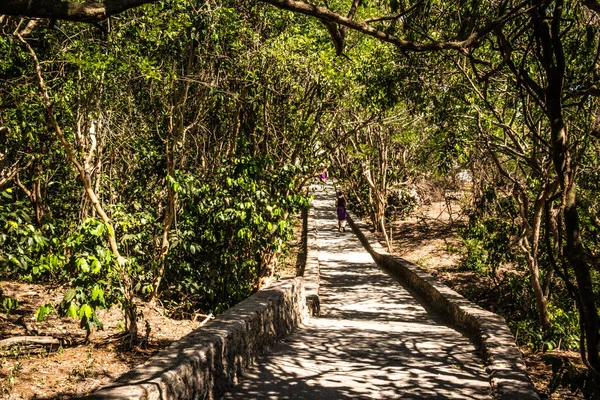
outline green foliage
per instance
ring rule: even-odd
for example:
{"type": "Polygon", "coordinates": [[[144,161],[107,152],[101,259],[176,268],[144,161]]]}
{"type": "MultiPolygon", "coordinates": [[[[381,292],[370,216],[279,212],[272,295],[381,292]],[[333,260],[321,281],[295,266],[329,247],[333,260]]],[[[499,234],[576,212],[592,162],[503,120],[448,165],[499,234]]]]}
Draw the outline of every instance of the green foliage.
{"type": "MultiPolygon", "coordinates": [[[[511,319],[523,339],[537,349],[576,348],[579,322],[560,285],[552,285],[551,332],[542,335],[536,324],[532,290],[513,244],[531,218],[531,209],[519,214],[519,204],[534,203],[543,185],[553,180],[549,123],[542,99],[522,82],[546,83],[527,13],[518,13],[465,54],[448,53],[418,54],[396,50],[387,44],[346,31],[344,57],[336,57],[330,34],[321,22],[253,2],[233,0],[202,4],[189,0],[166,0],[149,7],[137,8],[98,26],[67,23],[39,24],[28,39],[40,60],[60,126],[78,161],[90,155],[90,181],[115,230],[100,222],[54,133],[50,130],[30,57],[23,45],[9,35],[0,35],[0,126],[1,150],[0,168],[18,164],[20,185],[9,183],[0,191],[0,272],[5,278],[68,284],[68,290],[56,311],[80,320],[86,330],[101,326],[96,310],[124,303],[125,280],[142,297],[151,292],[161,277],[160,297],[175,310],[221,312],[256,289],[262,277],[269,276],[276,257],[284,251],[296,212],[307,205],[306,184],[319,161],[326,161],[349,190],[347,195],[355,212],[382,220],[409,213],[418,200],[401,186],[468,167],[473,173],[474,215],[461,233],[466,249],[463,267],[494,278],[499,287],[494,308],[511,319]],[[114,236],[126,263],[119,267],[106,241],[114,236]],[[518,274],[499,274],[500,265],[515,261],[518,274]],[[92,120],[96,121],[95,150],[90,153],[92,120]],[[505,48],[511,48],[510,61],[519,68],[510,68],[505,48]],[[173,212],[173,224],[166,227],[168,210],[173,212]],[[501,31],[510,42],[507,47],[499,41],[501,31]],[[163,258],[163,233],[169,245],[163,258]]],[[[591,258],[598,254],[598,157],[593,120],[597,110],[596,98],[573,93],[589,84],[597,57],[598,29],[588,24],[579,6],[563,10],[571,25],[561,34],[569,70],[564,84],[565,118],[574,148],[572,171],[578,171],[581,234],[591,258]]],[[[461,0],[457,3],[438,1],[419,3],[400,19],[374,22],[369,25],[407,41],[461,40],[505,12],[497,3],[461,0]]],[[[361,1],[355,20],[406,12],[411,5],[396,1],[361,1]]],[[[550,271],[550,255],[537,254],[542,271],[550,271]]],[[[35,316],[42,321],[54,308],[45,304],[35,316]]],[[[3,32],[13,32],[15,21],[3,19],[3,32]]],[[[592,270],[595,295],[599,297],[600,277],[592,270]]],[[[348,6],[347,1],[329,4],[338,11],[348,6]]],[[[558,207],[561,196],[551,192],[552,206],[558,207]]],[[[6,300],[4,311],[17,306],[6,300]]]]}
{"type": "Polygon", "coordinates": [[[0,233],[0,272],[5,276],[13,278],[20,277],[30,281],[34,278],[57,276],[60,272],[62,265],[60,261],[62,257],[53,254],[57,247],[57,240],[51,241],[46,235],[52,235],[57,228],[50,223],[45,223],[40,229],[34,226],[31,219],[32,210],[28,200],[13,200],[13,189],[4,189],[0,203],[0,225],[3,229],[0,233]]]}
{"type": "Polygon", "coordinates": [[[9,314],[19,306],[19,303],[17,299],[6,296],[4,296],[0,294],[0,299],[1,303],[0,305],[4,313],[9,314]]]}
{"type": "Polygon", "coordinates": [[[552,325],[550,337],[552,338],[552,342],[548,341],[546,344],[546,350],[551,351],[555,348],[562,348],[570,350],[579,350],[580,346],[580,320],[579,315],[575,307],[572,306],[571,309],[562,308],[550,303],[548,307],[549,309],[550,320],[552,325]]]}
{"type": "Polygon", "coordinates": [[[96,310],[109,308],[113,305],[122,303],[123,299],[121,276],[114,255],[107,247],[107,237],[109,233],[103,222],[90,218],[83,223],[73,234],[66,238],[65,245],[67,251],[71,256],[65,265],[65,269],[69,274],[69,288],[58,308],[59,315],[80,319],[80,326],[89,332],[95,327],[102,328],[102,324],[97,317],[96,310]]]}
{"type": "Polygon", "coordinates": [[[209,311],[220,312],[250,294],[257,286],[259,278],[267,273],[270,259],[282,252],[293,231],[291,220],[301,207],[308,207],[309,203],[306,197],[294,192],[294,181],[298,173],[298,167],[289,165],[277,168],[271,159],[246,157],[231,160],[213,176],[202,180],[191,176],[182,176],[179,194],[185,211],[180,218],[177,234],[173,238],[165,280],[173,300],[178,301],[182,296],[187,299],[189,308],[194,307],[209,311]]]}
{"type": "MultiPolygon", "coordinates": [[[[317,23],[256,4],[231,0],[215,6],[176,0],[129,12],[130,19],[114,19],[105,32],[95,27],[59,22],[56,29],[40,23],[29,41],[42,65],[42,73],[49,85],[55,115],[78,160],[91,153],[93,167],[90,178],[102,206],[111,219],[115,232],[99,221],[61,145],[47,123],[32,62],[24,46],[10,36],[0,36],[0,49],[5,56],[0,62],[0,93],[3,99],[0,126],[2,142],[0,166],[19,164],[22,187],[3,188],[0,200],[0,271],[6,278],[66,284],[69,288],[56,312],[78,319],[86,330],[101,326],[96,310],[124,303],[124,276],[129,278],[137,295],[148,295],[161,271],[160,245],[169,190],[177,195],[174,223],[170,230],[161,295],[174,309],[223,311],[255,290],[261,276],[266,276],[291,235],[295,212],[309,204],[302,192],[311,168],[319,162],[312,159],[320,121],[327,109],[335,109],[336,102],[328,94],[339,85],[323,78],[321,72],[333,78],[338,72],[329,65],[316,74],[313,68],[330,50],[329,37],[317,23]],[[121,270],[107,244],[108,235],[113,235],[127,262],[121,270]],[[91,122],[95,124],[96,149],[89,154],[91,122]],[[39,183],[40,198],[34,201],[24,195],[39,183]],[[301,26],[311,26],[311,33],[301,33],[301,26]]],[[[36,315],[42,320],[51,308],[42,307],[36,315]]]]}
{"type": "Polygon", "coordinates": [[[512,331],[516,332],[515,334],[519,343],[525,344],[534,351],[542,351],[546,346],[547,341],[546,341],[544,333],[536,320],[522,320],[517,322],[511,321],[508,323],[512,331]]]}
{"type": "Polygon", "coordinates": [[[475,238],[463,238],[463,242],[465,246],[466,250],[466,255],[462,262],[462,267],[468,270],[471,270],[479,273],[483,273],[486,271],[487,263],[487,254],[484,248],[483,242],[479,239],[475,238]]]}
{"type": "MultiPolygon", "coordinates": [[[[79,318],[83,327],[89,331],[94,326],[102,326],[96,317],[95,311],[100,308],[107,308],[119,301],[119,276],[115,269],[115,261],[110,250],[106,248],[106,240],[107,232],[104,224],[94,219],[88,219],[72,233],[61,237],[62,230],[57,230],[51,223],[46,223],[40,228],[35,228],[31,221],[31,209],[28,201],[19,200],[14,201],[11,195],[12,190],[8,189],[3,192],[4,201],[0,204],[0,223],[6,228],[0,236],[3,245],[0,249],[0,266],[4,275],[11,278],[19,278],[29,281],[42,281],[50,279],[57,283],[67,283],[76,289],[71,288],[58,308],[59,314],[79,318]]],[[[38,321],[42,321],[55,309],[51,303],[38,308],[35,316],[38,321]]],[[[8,311],[17,307],[18,303],[15,299],[4,298],[3,306],[8,311]]]]}
{"type": "Polygon", "coordinates": [[[359,89],[358,94],[358,100],[364,109],[376,112],[392,109],[396,107],[402,97],[402,87],[398,83],[404,76],[403,70],[393,61],[394,49],[381,43],[371,43],[372,48],[371,51],[363,53],[359,63],[353,72],[359,89]]]}
{"type": "Polygon", "coordinates": [[[416,209],[419,204],[420,199],[416,191],[402,188],[391,191],[388,197],[386,213],[386,217],[391,218],[399,217],[403,218],[407,217],[410,213],[416,209]]]}
{"type": "Polygon", "coordinates": [[[53,304],[48,303],[39,307],[36,311],[35,316],[37,322],[43,322],[46,318],[47,316],[51,314],[54,309],[54,308],[53,304]]]}
{"type": "Polygon", "coordinates": [[[460,235],[466,248],[466,254],[462,262],[463,268],[492,276],[496,276],[499,266],[506,262],[513,261],[517,258],[513,253],[511,245],[511,238],[516,233],[514,228],[508,221],[498,218],[487,217],[482,219],[478,218],[472,219],[467,227],[460,230],[460,235]]]}
{"type": "Polygon", "coordinates": [[[516,320],[512,317],[509,325],[515,333],[519,342],[527,345],[534,351],[538,351],[551,352],[556,349],[571,350],[578,350],[580,346],[580,337],[579,316],[576,309],[566,310],[550,304],[549,309],[551,324],[551,328],[549,332],[543,332],[537,319],[516,320]]]}

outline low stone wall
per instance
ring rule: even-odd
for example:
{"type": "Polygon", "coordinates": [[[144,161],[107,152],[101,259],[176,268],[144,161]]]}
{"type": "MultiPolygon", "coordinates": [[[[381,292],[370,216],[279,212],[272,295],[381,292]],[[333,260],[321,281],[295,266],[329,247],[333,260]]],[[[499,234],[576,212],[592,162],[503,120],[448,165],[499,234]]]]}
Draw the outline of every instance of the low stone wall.
{"type": "Polygon", "coordinates": [[[259,355],[267,351],[286,335],[292,332],[307,316],[302,278],[294,278],[280,281],[269,287],[258,292],[221,315],[210,324],[191,333],[154,356],[145,364],[138,367],[124,375],[111,385],[100,390],[87,398],[91,399],[212,399],[220,397],[235,384],[244,371],[254,362],[259,355]]]}
{"type": "Polygon", "coordinates": [[[320,312],[320,303],[318,294],[320,281],[320,273],[318,257],[317,227],[313,208],[311,208],[307,216],[307,237],[306,249],[307,255],[304,270],[304,282],[305,294],[308,311],[311,316],[319,316],[320,312]]]}
{"type": "Polygon", "coordinates": [[[317,233],[313,209],[308,212],[306,226],[307,231],[306,260],[303,277],[282,280],[256,293],[224,313],[204,327],[197,329],[151,358],[148,362],[125,374],[112,384],[87,397],[89,399],[128,399],[132,400],[171,399],[218,399],[237,383],[239,377],[256,361],[257,357],[266,352],[285,336],[290,333],[310,315],[319,315],[319,274],[317,233]]]}
{"type": "Polygon", "coordinates": [[[497,399],[540,400],[529,378],[519,350],[510,331],[503,318],[476,305],[441,283],[417,266],[402,259],[391,255],[382,247],[367,226],[350,215],[349,223],[363,244],[372,255],[376,262],[420,295],[436,311],[451,322],[466,331],[480,347],[487,364],[486,370],[490,375],[491,383],[497,399]]]}

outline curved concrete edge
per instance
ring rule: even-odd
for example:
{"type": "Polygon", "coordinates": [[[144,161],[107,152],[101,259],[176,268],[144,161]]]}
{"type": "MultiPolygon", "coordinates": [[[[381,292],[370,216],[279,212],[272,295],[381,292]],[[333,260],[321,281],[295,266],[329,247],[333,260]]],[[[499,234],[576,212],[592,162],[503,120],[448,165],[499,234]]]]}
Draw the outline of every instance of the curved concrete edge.
{"type": "Polygon", "coordinates": [[[307,254],[304,272],[304,282],[305,294],[308,311],[311,316],[319,316],[320,312],[320,304],[318,292],[319,292],[320,276],[317,239],[318,235],[316,222],[314,212],[314,208],[311,208],[308,213],[307,218],[307,241],[306,248],[307,254]]]}
{"type": "Polygon", "coordinates": [[[267,288],[261,290],[224,313],[207,326],[197,329],[152,357],[148,362],[125,374],[112,384],[90,395],[87,399],[187,399],[196,398],[211,399],[218,398],[237,383],[238,379],[249,366],[253,364],[257,357],[270,349],[282,338],[291,332],[307,318],[303,282],[302,278],[293,278],[280,281],[267,288]]]}
{"type": "Polygon", "coordinates": [[[388,253],[380,244],[365,224],[354,218],[350,212],[348,222],[377,263],[383,267],[425,299],[432,308],[457,326],[465,330],[480,347],[486,362],[486,370],[490,376],[490,382],[494,392],[495,398],[505,400],[517,399],[522,400],[540,400],[529,378],[520,352],[510,331],[503,318],[476,305],[448,287],[442,284],[416,265],[388,253]]]}

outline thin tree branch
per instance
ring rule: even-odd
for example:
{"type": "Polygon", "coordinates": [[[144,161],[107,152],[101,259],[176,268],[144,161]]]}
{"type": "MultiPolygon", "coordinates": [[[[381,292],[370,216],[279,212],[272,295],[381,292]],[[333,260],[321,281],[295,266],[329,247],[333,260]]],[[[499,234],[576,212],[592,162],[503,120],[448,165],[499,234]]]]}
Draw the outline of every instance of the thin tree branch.
{"type": "Polygon", "coordinates": [[[145,4],[157,2],[159,0],[106,0],[102,2],[89,3],[71,2],[60,0],[2,0],[0,3],[0,14],[16,16],[25,16],[35,18],[45,18],[83,22],[96,22],[104,20],[111,16],[145,4]]]}
{"type": "Polygon", "coordinates": [[[531,0],[526,0],[507,13],[492,21],[479,30],[473,33],[466,39],[462,41],[446,41],[426,43],[420,43],[404,40],[376,29],[370,26],[363,21],[355,21],[349,18],[337,14],[325,7],[317,6],[303,1],[293,0],[260,0],[266,3],[270,4],[279,8],[315,17],[326,23],[333,23],[341,25],[378,39],[382,41],[390,43],[401,49],[419,52],[447,50],[461,50],[475,45],[485,36],[516,17],[538,6],[543,0],[535,0],[532,5],[531,0]]]}
{"type": "Polygon", "coordinates": [[[423,3],[423,1],[420,1],[416,3],[411,7],[405,11],[401,13],[394,15],[390,16],[378,17],[369,18],[362,21],[362,22],[367,24],[370,23],[378,22],[382,21],[399,20],[404,18],[405,17],[417,8],[421,6],[423,3]]]}
{"type": "Polygon", "coordinates": [[[0,188],[2,188],[6,183],[10,181],[18,175],[20,171],[24,169],[29,167],[33,161],[33,159],[29,159],[29,160],[24,166],[19,166],[23,158],[19,158],[18,160],[13,163],[10,167],[3,169],[0,173],[0,188]]]}

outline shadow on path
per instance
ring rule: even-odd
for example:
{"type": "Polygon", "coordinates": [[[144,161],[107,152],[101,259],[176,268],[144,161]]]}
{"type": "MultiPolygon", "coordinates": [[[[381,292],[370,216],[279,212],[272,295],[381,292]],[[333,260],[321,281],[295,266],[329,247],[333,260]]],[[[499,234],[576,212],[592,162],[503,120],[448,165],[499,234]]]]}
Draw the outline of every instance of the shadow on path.
{"type": "Polygon", "coordinates": [[[439,317],[431,314],[404,288],[377,266],[352,232],[338,233],[334,202],[334,191],[329,187],[329,195],[322,190],[316,190],[314,206],[318,229],[319,259],[321,275],[320,297],[321,305],[321,317],[312,319],[263,358],[225,398],[264,399],[351,399],[392,398],[415,399],[476,399],[491,398],[491,392],[486,374],[471,342],[458,331],[444,324],[439,317]]]}

